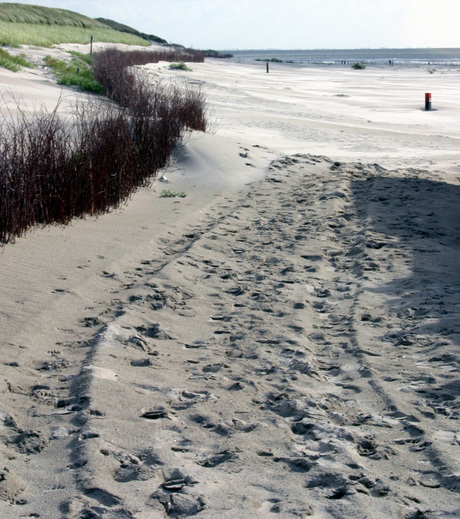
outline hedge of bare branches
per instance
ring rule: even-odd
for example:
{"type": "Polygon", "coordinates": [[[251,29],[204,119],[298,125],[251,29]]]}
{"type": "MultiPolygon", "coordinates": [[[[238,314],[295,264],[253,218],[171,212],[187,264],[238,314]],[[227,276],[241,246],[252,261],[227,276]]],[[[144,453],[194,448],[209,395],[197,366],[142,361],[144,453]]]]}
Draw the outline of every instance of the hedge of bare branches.
{"type": "Polygon", "coordinates": [[[132,88],[134,81],[134,77],[130,70],[130,67],[163,61],[204,62],[204,54],[200,51],[190,50],[182,51],[171,48],[160,51],[147,51],[143,50],[135,51],[121,51],[115,48],[110,48],[96,54],[94,59],[93,72],[96,79],[106,89],[106,95],[124,106],[128,106],[130,101],[132,88]]]}
{"type": "Polygon", "coordinates": [[[9,243],[33,226],[55,223],[67,224],[72,218],[103,213],[125,201],[137,188],[148,183],[168,161],[173,148],[186,129],[206,131],[205,100],[201,90],[149,83],[141,77],[131,75],[124,61],[121,66],[109,60],[113,68],[107,75],[107,83],[101,82],[116,103],[102,100],[77,105],[73,117],[69,119],[60,114],[57,107],[52,113],[41,110],[30,115],[20,111],[16,121],[5,118],[0,122],[0,243],[9,243]]]}

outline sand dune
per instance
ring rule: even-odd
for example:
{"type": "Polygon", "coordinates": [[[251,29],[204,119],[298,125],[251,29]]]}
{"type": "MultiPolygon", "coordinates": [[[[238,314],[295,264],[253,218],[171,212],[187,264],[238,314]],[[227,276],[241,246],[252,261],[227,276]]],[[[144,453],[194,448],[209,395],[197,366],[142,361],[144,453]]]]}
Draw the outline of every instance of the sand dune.
{"type": "MultiPolygon", "coordinates": [[[[443,518],[459,516],[459,309],[460,219],[458,70],[446,70],[431,75],[424,69],[375,68],[357,72],[347,68],[273,66],[269,75],[262,66],[208,60],[187,73],[169,71],[164,63],[144,68],[148,73],[202,86],[215,119],[215,134],[191,134],[179,149],[164,179],[134,195],[126,206],[101,218],[75,221],[71,226],[35,230],[2,249],[0,259],[1,404],[0,409],[0,515],[6,519],[22,517],[70,518],[254,517],[371,518],[443,518]],[[436,112],[422,112],[423,92],[432,90],[436,112]],[[161,198],[162,189],[186,192],[186,198],[161,198]]],[[[1,85],[19,93],[46,88],[50,106],[57,89],[38,75],[0,73],[1,85]]]]}

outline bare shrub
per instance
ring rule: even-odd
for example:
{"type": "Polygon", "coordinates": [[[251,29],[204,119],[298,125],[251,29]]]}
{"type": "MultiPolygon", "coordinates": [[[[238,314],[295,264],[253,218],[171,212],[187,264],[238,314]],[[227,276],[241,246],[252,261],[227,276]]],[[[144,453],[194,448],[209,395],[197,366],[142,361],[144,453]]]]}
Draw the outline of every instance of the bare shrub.
{"type": "Polygon", "coordinates": [[[157,171],[168,163],[172,150],[186,129],[206,130],[205,100],[201,91],[169,85],[151,84],[141,76],[131,74],[128,68],[134,59],[139,61],[138,55],[128,56],[124,53],[109,51],[97,63],[98,80],[105,87],[107,94],[114,102],[97,100],[76,106],[75,114],[71,121],[59,114],[58,106],[51,114],[42,109],[30,115],[19,110],[17,120],[0,120],[0,243],[9,243],[33,226],[55,223],[66,224],[73,218],[103,213],[125,201],[137,188],[148,183],[155,175],[157,171]]]}
{"type": "Polygon", "coordinates": [[[5,242],[32,225],[53,221],[66,222],[60,198],[60,191],[64,181],[65,173],[62,167],[65,161],[68,132],[65,124],[58,115],[56,110],[49,114],[42,110],[32,115],[27,115],[20,111],[16,122],[3,120],[0,137],[0,241],[5,242]]]}

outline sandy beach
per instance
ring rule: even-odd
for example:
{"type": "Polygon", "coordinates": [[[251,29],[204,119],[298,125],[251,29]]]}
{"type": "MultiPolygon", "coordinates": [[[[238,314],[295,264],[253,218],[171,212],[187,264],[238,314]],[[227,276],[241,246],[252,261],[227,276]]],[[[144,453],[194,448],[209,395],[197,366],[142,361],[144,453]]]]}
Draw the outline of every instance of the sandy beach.
{"type": "MultiPolygon", "coordinates": [[[[265,65],[210,59],[202,64],[190,64],[191,71],[173,71],[164,63],[141,67],[144,75],[202,88],[208,101],[211,132],[187,134],[161,178],[134,194],[125,206],[101,217],[76,220],[69,226],[35,229],[0,250],[0,516],[4,519],[35,517],[50,519],[148,519],[195,516],[200,518],[431,519],[460,517],[459,347],[460,343],[460,109],[459,70],[440,67],[432,74],[426,67],[375,67],[272,65],[267,75],[265,65]],[[424,93],[432,93],[433,111],[424,112],[424,93]],[[160,196],[165,189],[187,196],[170,198],[160,196]]],[[[0,88],[11,109],[39,106],[67,111],[80,95],[74,89],[61,89],[43,68],[15,73],[0,69],[0,88]]],[[[28,49],[39,60],[41,50],[28,49]]]]}

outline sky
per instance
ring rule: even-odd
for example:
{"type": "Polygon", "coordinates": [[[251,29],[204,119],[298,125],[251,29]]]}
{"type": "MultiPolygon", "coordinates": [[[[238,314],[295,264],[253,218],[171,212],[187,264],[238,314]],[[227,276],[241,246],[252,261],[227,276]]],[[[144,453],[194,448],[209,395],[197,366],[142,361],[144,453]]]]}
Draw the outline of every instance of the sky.
{"type": "Polygon", "coordinates": [[[108,18],[127,25],[147,34],[153,34],[171,42],[199,49],[234,50],[241,49],[325,49],[435,47],[460,47],[460,0],[191,0],[9,0],[22,3],[67,9],[95,18],[99,17],[108,18]]]}

